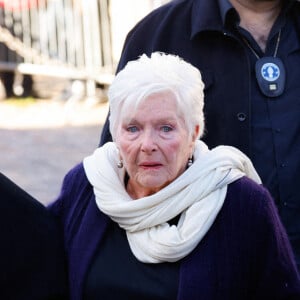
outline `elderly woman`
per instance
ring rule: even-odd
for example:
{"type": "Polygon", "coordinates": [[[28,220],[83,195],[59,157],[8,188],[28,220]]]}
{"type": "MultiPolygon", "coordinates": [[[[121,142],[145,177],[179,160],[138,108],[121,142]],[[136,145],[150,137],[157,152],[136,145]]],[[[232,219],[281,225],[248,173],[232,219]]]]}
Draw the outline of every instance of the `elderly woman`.
{"type": "Polygon", "coordinates": [[[110,114],[110,128],[114,142],[107,143],[69,172],[65,178],[60,196],[50,209],[60,216],[64,229],[65,248],[68,260],[71,299],[223,299],[300,299],[299,279],[288,240],[268,191],[260,185],[260,180],[248,158],[235,148],[223,146],[210,150],[198,138],[204,133],[203,96],[203,85],[199,71],[191,65],[175,56],[158,53],[153,53],[150,58],[144,55],[128,64],[115,78],[109,90],[110,114]]]}

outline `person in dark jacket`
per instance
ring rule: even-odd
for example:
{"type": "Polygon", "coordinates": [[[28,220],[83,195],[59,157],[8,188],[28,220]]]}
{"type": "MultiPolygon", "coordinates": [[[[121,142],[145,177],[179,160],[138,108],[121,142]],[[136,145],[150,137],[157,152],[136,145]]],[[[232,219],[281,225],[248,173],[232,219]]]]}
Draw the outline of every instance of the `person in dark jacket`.
{"type": "MultiPolygon", "coordinates": [[[[204,112],[206,120],[206,130],[203,139],[210,148],[219,145],[228,145],[235,146],[250,157],[264,184],[272,194],[292,244],[299,269],[300,269],[300,200],[298,188],[300,184],[300,108],[299,104],[300,94],[299,82],[300,74],[300,14],[300,2],[293,0],[260,0],[173,0],[149,14],[134,27],[127,37],[117,71],[121,70],[128,61],[135,59],[144,53],[149,54],[156,51],[176,54],[200,69],[205,85],[205,101],[204,112]]],[[[100,146],[111,139],[108,118],[102,131],[100,146]]]]}
{"type": "Polygon", "coordinates": [[[0,173],[0,209],[1,213],[0,224],[1,231],[0,270],[0,299],[11,300],[59,300],[68,299],[67,294],[67,274],[63,248],[63,242],[57,219],[40,203],[22,189],[8,178],[4,174],[0,173]]]}
{"type": "Polygon", "coordinates": [[[236,148],[229,146],[219,146],[211,150],[199,139],[204,131],[203,96],[203,84],[199,70],[177,56],[154,52],[150,57],[143,55],[137,60],[129,62],[117,75],[109,89],[108,96],[111,110],[110,127],[114,142],[109,142],[97,149],[66,175],[58,199],[48,208],[62,221],[69,272],[69,284],[71,300],[88,299],[173,299],[184,300],[203,299],[207,300],[288,299],[300,299],[300,280],[288,238],[279,218],[271,196],[263,186],[249,158],[236,148]]]}

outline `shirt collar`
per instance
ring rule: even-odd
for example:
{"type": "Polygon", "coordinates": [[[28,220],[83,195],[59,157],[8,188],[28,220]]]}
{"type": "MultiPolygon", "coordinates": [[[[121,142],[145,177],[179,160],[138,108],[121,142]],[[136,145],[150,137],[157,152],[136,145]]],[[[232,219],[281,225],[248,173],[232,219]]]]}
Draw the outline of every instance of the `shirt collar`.
{"type": "Polygon", "coordinates": [[[218,0],[208,0],[200,1],[194,0],[193,3],[191,22],[191,39],[195,37],[199,33],[205,31],[222,31],[223,27],[218,0]]]}
{"type": "Polygon", "coordinates": [[[227,0],[218,0],[220,12],[223,24],[224,26],[226,22],[227,13],[232,10],[234,10],[234,9],[231,3],[227,0]]]}

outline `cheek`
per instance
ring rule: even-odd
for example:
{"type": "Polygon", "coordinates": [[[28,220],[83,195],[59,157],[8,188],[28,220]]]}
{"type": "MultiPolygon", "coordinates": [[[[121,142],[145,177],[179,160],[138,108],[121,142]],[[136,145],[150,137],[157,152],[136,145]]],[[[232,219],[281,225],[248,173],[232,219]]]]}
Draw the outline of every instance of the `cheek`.
{"type": "Polygon", "coordinates": [[[127,141],[120,141],[117,145],[117,146],[119,149],[120,156],[123,160],[125,164],[129,164],[135,161],[137,155],[137,151],[135,147],[134,148],[134,144],[127,141]]]}
{"type": "Polygon", "coordinates": [[[134,150],[136,143],[128,138],[127,134],[126,134],[122,128],[119,128],[116,135],[116,139],[115,141],[121,155],[123,159],[130,153],[134,150]]]}
{"type": "Polygon", "coordinates": [[[180,165],[188,159],[190,151],[190,147],[187,147],[187,143],[182,142],[182,140],[175,143],[170,144],[166,152],[167,157],[177,165],[180,165]]]}
{"type": "Polygon", "coordinates": [[[127,140],[123,138],[122,134],[120,134],[120,129],[117,133],[115,142],[117,147],[118,148],[121,155],[127,152],[128,150],[128,148],[130,144],[127,140]]]}
{"type": "Polygon", "coordinates": [[[177,142],[177,143],[172,145],[173,149],[172,151],[176,152],[177,165],[179,165],[179,167],[185,167],[190,156],[192,155],[194,147],[194,142],[192,137],[187,135],[183,135],[177,142]]]}

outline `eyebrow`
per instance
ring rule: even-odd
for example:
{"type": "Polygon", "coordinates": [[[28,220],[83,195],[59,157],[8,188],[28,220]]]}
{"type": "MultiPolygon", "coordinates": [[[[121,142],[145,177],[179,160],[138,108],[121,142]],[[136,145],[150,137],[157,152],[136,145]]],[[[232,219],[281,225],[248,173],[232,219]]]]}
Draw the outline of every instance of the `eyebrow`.
{"type": "MultiPolygon", "coordinates": [[[[176,118],[172,117],[168,117],[164,118],[160,118],[155,120],[155,123],[173,123],[178,122],[176,118]]],[[[141,122],[138,119],[134,118],[125,118],[124,117],[123,122],[130,124],[131,123],[135,124],[135,123],[139,124],[141,122]]]]}

